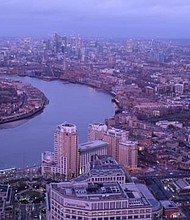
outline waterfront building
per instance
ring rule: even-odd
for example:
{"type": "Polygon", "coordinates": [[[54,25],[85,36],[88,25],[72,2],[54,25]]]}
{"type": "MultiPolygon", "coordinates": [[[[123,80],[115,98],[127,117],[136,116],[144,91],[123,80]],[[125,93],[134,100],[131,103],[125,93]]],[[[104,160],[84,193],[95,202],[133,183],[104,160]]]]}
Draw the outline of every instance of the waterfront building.
{"type": "Polygon", "coordinates": [[[42,175],[47,174],[45,175],[56,173],[57,171],[57,167],[55,161],[55,157],[54,152],[46,151],[42,153],[41,160],[42,160],[41,167],[41,171],[42,175]]]}
{"type": "Polygon", "coordinates": [[[57,166],[58,170],[56,171],[60,174],[64,174],[67,178],[72,178],[77,176],[78,174],[78,166],[77,168],[78,162],[78,150],[79,138],[76,127],[74,124],[64,123],[59,125],[58,124],[56,131],[54,135],[54,139],[55,157],[55,162],[57,166]]]}
{"type": "Polygon", "coordinates": [[[103,140],[104,138],[104,134],[107,130],[107,125],[106,125],[102,123],[92,123],[94,124],[90,124],[88,128],[88,132],[89,138],[90,141],[99,140],[103,140]]]}
{"type": "Polygon", "coordinates": [[[116,182],[94,183],[83,182],[79,182],[71,181],[73,182],[51,183],[47,188],[47,219],[52,220],[67,220],[71,219],[90,220],[107,220],[126,219],[155,220],[162,219],[162,209],[160,204],[153,196],[146,186],[143,184],[128,183],[122,184],[116,182]]]}
{"type": "Polygon", "coordinates": [[[132,170],[137,168],[138,162],[138,142],[136,141],[128,141],[124,142],[120,142],[119,145],[119,158],[118,162],[124,166],[126,168],[132,170]]]}
{"type": "Polygon", "coordinates": [[[80,144],[79,147],[79,173],[81,174],[85,173],[89,171],[90,163],[95,155],[107,155],[107,151],[108,145],[106,142],[99,140],[93,140],[95,141],[91,141],[84,143],[80,144]]]}
{"type": "Polygon", "coordinates": [[[102,140],[108,143],[108,155],[112,156],[113,157],[117,160],[119,160],[119,143],[122,142],[126,142],[128,139],[128,135],[129,135],[128,131],[120,129],[117,129],[113,127],[109,128],[104,124],[100,123],[89,124],[89,139],[90,141],[95,140],[102,140]]]}
{"type": "Polygon", "coordinates": [[[128,135],[127,135],[128,133],[124,130],[113,128],[109,128],[105,134],[104,132],[104,136],[103,140],[107,142],[109,144],[108,149],[108,155],[110,155],[118,161],[119,161],[119,144],[120,142],[124,142],[128,139],[128,135]]]}

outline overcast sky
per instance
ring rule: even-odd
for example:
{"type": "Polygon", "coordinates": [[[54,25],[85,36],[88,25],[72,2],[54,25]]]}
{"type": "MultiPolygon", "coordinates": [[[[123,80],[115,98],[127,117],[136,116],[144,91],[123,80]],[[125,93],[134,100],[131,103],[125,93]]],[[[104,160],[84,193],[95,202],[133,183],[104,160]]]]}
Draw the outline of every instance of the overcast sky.
{"type": "Polygon", "coordinates": [[[69,36],[69,35],[78,34],[85,37],[143,37],[147,38],[151,37],[172,38],[190,38],[190,0],[0,0],[0,36],[46,36],[55,32],[69,36]]]}

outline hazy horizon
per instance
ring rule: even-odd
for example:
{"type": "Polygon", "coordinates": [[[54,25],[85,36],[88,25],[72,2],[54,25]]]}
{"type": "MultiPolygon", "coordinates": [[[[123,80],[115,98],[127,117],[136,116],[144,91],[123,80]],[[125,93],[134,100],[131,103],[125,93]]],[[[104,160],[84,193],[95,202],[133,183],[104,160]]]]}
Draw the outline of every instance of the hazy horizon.
{"type": "Polygon", "coordinates": [[[27,36],[38,37],[44,37],[52,33],[56,32],[63,35],[80,35],[89,38],[93,37],[114,38],[161,38],[184,39],[190,39],[190,31],[188,28],[190,21],[190,0],[162,0],[158,1],[150,0],[89,0],[58,0],[54,1],[50,0],[33,0],[29,1],[23,0],[7,0],[0,2],[0,37],[23,37],[27,36]]]}

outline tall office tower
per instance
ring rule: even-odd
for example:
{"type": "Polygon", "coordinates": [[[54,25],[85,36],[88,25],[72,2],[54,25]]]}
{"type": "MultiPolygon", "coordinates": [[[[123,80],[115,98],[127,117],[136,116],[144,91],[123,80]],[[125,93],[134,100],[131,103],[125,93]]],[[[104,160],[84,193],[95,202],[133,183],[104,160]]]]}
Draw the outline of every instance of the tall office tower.
{"type": "Polygon", "coordinates": [[[132,170],[137,168],[138,162],[138,142],[136,141],[128,141],[124,142],[121,142],[119,145],[119,158],[118,162],[124,166],[126,168],[132,170]]]}
{"type": "Polygon", "coordinates": [[[55,162],[57,165],[57,172],[66,176],[66,178],[72,178],[77,176],[78,174],[78,148],[79,138],[77,132],[76,126],[72,124],[64,123],[59,125],[58,124],[54,137],[55,157],[55,162]]]}
{"type": "Polygon", "coordinates": [[[121,142],[125,142],[128,138],[128,132],[124,130],[114,128],[110,128],[110,130],[109,128],[105,134],[104,132],[104,135],[103,140],[109,144],[108,147],[108,155],[110,155],[115,159],[118,161],[119,161],[119,143],[121,142]]]}
{"type": "Polygon", "coordinates": [[[104,134],[107,130],[107,126],[105,124],[101,123],[92,123],[94,124],[90,124],[88,129],[89,139],[90,141],[99,140],[103,140],[104,138],[104,134]]]}

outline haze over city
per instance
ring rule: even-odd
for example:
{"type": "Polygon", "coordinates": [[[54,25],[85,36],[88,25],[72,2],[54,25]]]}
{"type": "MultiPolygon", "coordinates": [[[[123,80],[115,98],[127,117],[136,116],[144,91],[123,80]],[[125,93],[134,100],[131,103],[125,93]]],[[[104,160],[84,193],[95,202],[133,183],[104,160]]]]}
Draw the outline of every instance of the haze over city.
{"type": "Polygon", "coordinates": [[[0,220],[68,220],[72,219],[83,220],[125,220],[129,219],[150,220],[190,220],[190,32],[189,28],[190,18],[190,0],[0,0],[0,220]]]}
{"type": "Polygon", "coordinates": [[[80,35],[84,37],[104,37],[123,38],[127,37],[146,38],[158,37],[159,38],[190,38],[190,30],[188,29],[190,18],[190,0],[161,0],[157,1],[153,0],[84,0],[58,0],[54,1],[50,0],[33,0],[29,1],[23,0],[8,0],[4,1],[0,1],[0,37],[30,36],[43,37],[54,32],[66,35],[80,35]]]}

